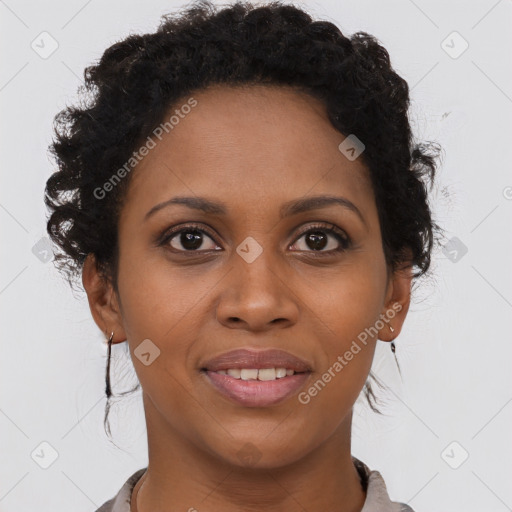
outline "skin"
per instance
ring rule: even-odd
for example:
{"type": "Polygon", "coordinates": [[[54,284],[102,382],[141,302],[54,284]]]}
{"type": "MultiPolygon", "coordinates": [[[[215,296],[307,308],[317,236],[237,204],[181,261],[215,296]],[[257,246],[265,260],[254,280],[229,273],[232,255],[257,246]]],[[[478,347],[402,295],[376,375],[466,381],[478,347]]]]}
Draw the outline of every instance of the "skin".
{"type": "Polygon", "coordinates": [[[350,454],[352,408],[368,377],[377,340],[390,341],[399,334],[410,304],[411,271],[391,272],[385,262],[377,211],[368,171],[360,158],[350,162],[337,148],[345,137],[332,127],[321,102],[291,88],[256,86],[241,88],[214,86],[193,95],[199,104],[136,166],[119,219],[119,295],[98,272],[92,254],[86,260],[82,276],[94,320],[107,337],[114,331],[114,343],[127,341],[143,392],[149,451],[148,469],[135,488],[137,511],[198,509],[211,512],[260,511],[360,511],[366,498],[350,454]],[[295,395],[272,407],[245,407],[232,403],[213,389],[199,369],[204,361],[234,348],[282,348],[310,362],[314,370],[301,391],[307,390],[351,345],[356,337],[395,305],[402,307],[395,317],[386,324],[308,404],[301,404],[295,395]],[[343,206],[332,205],[279,219],[279,210],[283,203],[316,195],[343,196],[356,205],[365,221],[343,206]],[[193,222],[210,229],[196,255],[180,245],[180,235],[160,246],[154,241],[173,226],[193,222]],[[144,216],[153,206],[176,196],[200,196],[225,203],[227,215],[204,213],[179,204],[163,208],[145,221],[144,216]],[[326,251],[344,246],[325,230],[328,241],[321,257],[302,232],[317,223],[334,224],[353,241],[348,249],[326,255],[326,251]],[[162,351],[148,367],[133,354],[138,345],[148,337],[162,351]],[[249,264],[235,250],[248,235],[257,240],[264,252],[249,264]],[[249,446],[260,456],[247,461],[238,453],[249,446]]]}

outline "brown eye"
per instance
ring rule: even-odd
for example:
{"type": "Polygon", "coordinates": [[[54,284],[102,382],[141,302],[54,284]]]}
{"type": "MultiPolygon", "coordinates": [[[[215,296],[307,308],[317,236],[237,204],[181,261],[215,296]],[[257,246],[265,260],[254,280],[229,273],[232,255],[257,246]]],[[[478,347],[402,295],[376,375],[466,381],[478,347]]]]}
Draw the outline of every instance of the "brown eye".
{"type": "Polygon", "coordinates": [[[344,251],[350,247],[350,239],[346,236],[341,234],[337,229],[320,226],[318,227],[310,228],[299,237],[295,243],[295,250],[311,252],[324,252],[328,253],[344,251]]]}
{"type": "Polygon", "coordinates": [[[190,226],[174,230],[170,233],[167,234],[161,244],[168,246],[177,252],[197,252],[214,250],[218,250],[218,246],[215,241],[205,230],[190,226]]]}

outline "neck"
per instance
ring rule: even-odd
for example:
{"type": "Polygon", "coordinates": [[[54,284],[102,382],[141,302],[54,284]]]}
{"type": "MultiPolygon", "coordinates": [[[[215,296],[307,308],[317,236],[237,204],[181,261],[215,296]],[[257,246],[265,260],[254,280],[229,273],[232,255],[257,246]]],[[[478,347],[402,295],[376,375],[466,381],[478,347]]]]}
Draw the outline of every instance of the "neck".
{"type": "Polygon", "coordinates": [[[147,470],[134,489],[132,503],[132,512],[146,512],[152,510],[183,510],[193,512],[203,510],[214,512],[262,511],[275,512],[285,510],[292,512],[318,512],[327,510],[338,512],[361,512],[365,499],[365,493],[362,488],[359,475],[352,461],[350,448],[351,412],[343,421],[338,429],[321,445],[295,462],[286,464],[275,464],[271,467],[243,467],[228,462],[200,447],[201,442],[195,442],[170,427],[159,414],[150,401],[144,398],[148,435],[148,445],[149,461],[147,470]]]}

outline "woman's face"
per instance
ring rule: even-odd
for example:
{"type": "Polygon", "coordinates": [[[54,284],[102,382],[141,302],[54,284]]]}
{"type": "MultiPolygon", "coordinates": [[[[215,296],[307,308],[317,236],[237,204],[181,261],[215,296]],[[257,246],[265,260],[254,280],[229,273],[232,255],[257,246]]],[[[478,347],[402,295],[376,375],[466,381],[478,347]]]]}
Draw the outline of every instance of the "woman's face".
{"type": "Polygon", "coordinates": [[[408,307],[410,279],[387,274],[376,206],[367,170],[360,158],[350,159],[337,147],[346,138],[331,126],[321,102],[292,90],[258,86],[246,88],[213,87],[193,95],[197,103],[163,138],[135,168],[119,222],[119,296],[96,317],[104,332],[115,331],[115,341],[128,340],[136,372],[143,388],[149,436],[157,427],[221,459],[236,465],[250,464],[265,467],[290,463],[306,455],[349,426],[351,409],[368,376],[377,338],[388,339],[389,327],[377,320],[388,317],[394,302],[403,308],[390,322],[397,336],[408,307]],[[242,403],[219,392],[203,369],[207,361],[233,349],[281,349],[307,362],[311,368],[290,395],[274,404],[242,403]],[[204,211],[183,202],[154,207],[180,197],[219,204],[204,211]],[[323,196],[341,198],[341,202],[314,200],[323,196]],[[315,391],[309,391],[320,378],[315,391]]]}

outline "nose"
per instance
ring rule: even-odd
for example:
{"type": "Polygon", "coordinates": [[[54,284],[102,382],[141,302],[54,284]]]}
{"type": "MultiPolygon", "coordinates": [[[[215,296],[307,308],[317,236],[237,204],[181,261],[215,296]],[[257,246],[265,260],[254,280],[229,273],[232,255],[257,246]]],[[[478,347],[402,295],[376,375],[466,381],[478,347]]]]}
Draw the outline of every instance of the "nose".
{"type": "Polygon", "coordinates": [[[287,283],[285,276],[279,275],[279,265],[270,263],[265,251],[254,261],[249,263],[236,254],[234,256],[234,267],[229,273],[224,283],[220,298],[217,304],[216,319],[226,327],[256,332],[266,331],[280,326],[281,328],[293,326],[297,321],[299,314],[299,307],[296,296],[291,288],[291,283],[287,283]]]}

